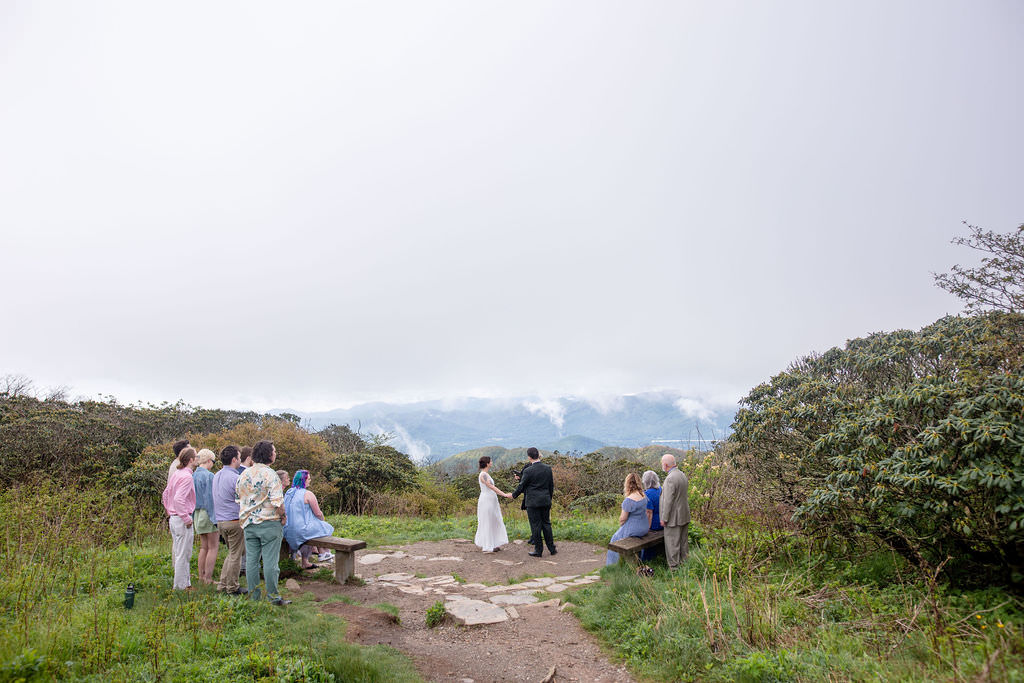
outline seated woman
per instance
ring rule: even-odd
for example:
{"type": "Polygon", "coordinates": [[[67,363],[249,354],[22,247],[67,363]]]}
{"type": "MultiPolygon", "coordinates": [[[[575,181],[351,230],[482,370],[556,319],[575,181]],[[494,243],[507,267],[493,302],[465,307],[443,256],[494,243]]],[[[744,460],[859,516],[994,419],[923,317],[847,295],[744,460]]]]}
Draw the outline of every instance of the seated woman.
{"type": "Polygon", "coordinates": [[[286,514],[286,522],[284,526],[284,537],[293,553],[298,551],[301,556],[301,565],[304,569],[316,567],[308,560],[313,548],[305,542],[315,538],[333,535],[334,527],[326,522],[315,495],[307,488],[310,477],[308,470],[297,470],[292,481],[292,487],[284,494],[284,506],[286,514]]]}
{"type": "MultiPolygon", "coordinates": [[[[624,483],[624,490],[625,498],[622,503],[619,521],[621,526],[611,539],[612,542],[628,537],[641,537],[647,534],[650,525],[647,515],[647,499],[644,495],[640,478],[636,473],[631,473],[626,476],[624,483]]],[[[608,551],[605,564],[610,565],[619,561],[619,554],[613,551],[608,551]]]]}
{"type": "MultiPolygon", "coordinates": [[[[660,519],[659,510],[661,483],[658,474],[648,469],[642,476],[642,482],[647,500],[647,515],[650,531],[656,531],[663,529],[660,519]]],[[[658,547],[643,549],[640,554],[641,562],[651,562],[658,554],[658,547]]]]}

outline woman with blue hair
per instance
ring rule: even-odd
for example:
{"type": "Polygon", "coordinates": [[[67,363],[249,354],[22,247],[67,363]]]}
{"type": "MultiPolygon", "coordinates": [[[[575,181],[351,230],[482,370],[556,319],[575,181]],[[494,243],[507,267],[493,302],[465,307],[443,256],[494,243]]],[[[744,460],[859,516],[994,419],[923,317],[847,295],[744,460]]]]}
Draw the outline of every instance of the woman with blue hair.
{"type": "Polygon", "coordinates": [[[292,486],[284,495],[284,506],[286,513],[286,523],[284,527],[284,537],[293,553],[298,552],[301,557],[301,565],[304,569],[316,567],[308,559],[314,548],[307,544],[309,540],[334,534],[334,527],[326,522],[314,493],[307,488],[310,477],[309,470],[298,470],[293,477],[292,486]]]}

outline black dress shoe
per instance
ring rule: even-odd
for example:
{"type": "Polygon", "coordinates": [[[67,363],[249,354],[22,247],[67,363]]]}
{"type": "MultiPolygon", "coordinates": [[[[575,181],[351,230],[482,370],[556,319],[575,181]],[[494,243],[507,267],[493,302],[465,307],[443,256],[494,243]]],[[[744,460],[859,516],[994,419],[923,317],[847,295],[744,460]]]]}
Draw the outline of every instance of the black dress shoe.
{"type": "Polygon", "coordinates": [[[286,600],[282,598],[277,598],[273,600],[272,599],[271,604],[278,606],[284,606],[289,605],[293,602],[290,600],[286,600]]]}
{"type": "Polygon", "coordinates": [[[244,595],[248,594],[248,588],[239,588],[228,592],[229,595],[244,595]]]}
{"type": "Polygon", "coordinates": [[[528,556],[535,557],[541,557],[543,553],[539,552],[531,551],[532,552],[528,552],[528,556]]]}
{"type": "Polygon", "coordinates": [[[557,554],[557,550],[555,549],[550,549],[549,552],[550,556],[551,554],[552,556],[557,554]]]}

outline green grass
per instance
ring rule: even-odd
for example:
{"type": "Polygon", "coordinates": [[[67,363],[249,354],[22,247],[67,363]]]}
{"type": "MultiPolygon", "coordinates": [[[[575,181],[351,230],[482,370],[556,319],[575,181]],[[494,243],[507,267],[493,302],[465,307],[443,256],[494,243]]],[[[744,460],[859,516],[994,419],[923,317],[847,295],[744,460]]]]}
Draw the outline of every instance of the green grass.
{"type": "MultiPolygon", "coordinates": [[[[335,515],[328,518],[338,536],[363,540],[371,547],[412,543],[419,541],[436,541],[455,538],[472,539],[476,534],[476,516],[459,516],[432,519],[390,516],[375,516],[335,515]]],[[[556,544],[560,541],[583,541],[604,546],[618,528],[617,515],[612,514],[596,517],[587,517],[574,513],[552,519],[553,534],[556,544]]],[[[506,507],[503,511],[506,528],[510,539],[529,537],[530,529],[524,512],[519,509],[506,507]]]]}
{"type": "Polygon", "coordinates": [[[781,553],[778,560],[744,564],[728,533],[714,533],[692,552],[682,572],[670,573],[661,559],[654,561],[655,577],[638,577],[626,563],[601,570],[606,581],[573,592],[574,613],[638,676],[659,681],[792,681],[851,680],[882,681],[953,680],[954,667],[960,680],[1024,681],[1024,610],[1014,597],[998,588],[964,593],[939,589],[932,604],[927,584],[917,579],[890,556],[867,554],[855,562],[842,561],[838,567],[806,553],[781,553]],[[904,582],[891,582],[902,573],[904,582]]]}
{"type": "Polygon", "coordinates": [[[90,536],[91,524],[104,529],[103,511],[82,508],[74,490],[24,498],[8,491],[0,493],[0,584],[0,682],[65,680],[102,682],[223,680],[326,683],[345,681],[420,681],[409,660],[389,647],[364,648],[344,642],[345,622],[320,612],[309,596],[301,596],[287,608],[217,593],[209,586],[198,586],[190,593],[171,590],[170,534],[137,529],[132,541],[118,545],[90,536]],[[122,606],[125,587],[131,582],[138,591],[133,610],[122,606]]]}
{"type": "MultiPolygon", "coordinates": [[[[1024,683],[1024,605],[1013,595],[997,586],[968,592],[928,583],[890,553],[864,553],[855,557],[830,557],[814,552],[800,536],[773,535],[747,518],[738,518],[692,535],[691,555],[682,572],[670,573],[660,558],[653,563],[655,577],[638,578],[625,563],[600,570],[605,581],[572,591],[573,613],[639,678],[657,681],[988,680],[1024,683]]],[[[7,492],[0,493],[0,591],[0,683],[17,680],[148,681],[418,681],[409,660],[389,647],[362,648],[344,642],[345,622],[320,610],[307,594],[286,609],[217,594],[205,586],[188,595],[171,591],[170,539],[144,526],[122,530],[129,542],[116,544],[105,514],[126,515],[127,511],[78,505],[74,492],[47,492],[40,501],[7,492]],[[135,609],[128,611],[120,604],[129,581],[139,590],[135,609]]],[[[337,516],[332,519],[340,535],[364,539],[372,546],[471,536],[476,528],[473,517],[442,519],[337,516]]],[[[556,540],[587,540],[602,547],[617,527],[613,514],[592,517],[566,516],[554,520],[556,540]]],[[[511,538],[526,536],[529,529],[517,507],[506,513],[511,538]]],[[[441,623],[444,613],[435,604],[428,623],[441,623]]],[[[373,607],[396,617],[398,608],[382,602],[373,607]]]]}
{"type": "Polygon", "coordinates": [[[374,604],[373,608],[390,615],[395,623],[400,623],[400,609],[391,603],[383,602],[374,604]]]}

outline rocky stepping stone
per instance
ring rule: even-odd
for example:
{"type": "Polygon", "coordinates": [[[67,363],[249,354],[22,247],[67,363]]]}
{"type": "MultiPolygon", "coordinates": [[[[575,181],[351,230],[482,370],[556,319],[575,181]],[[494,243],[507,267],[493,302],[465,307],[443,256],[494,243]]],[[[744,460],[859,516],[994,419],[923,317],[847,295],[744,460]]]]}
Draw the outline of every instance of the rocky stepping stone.
{"type": "Polygon", "coordinates": [[[558,607],[560,604],[560,598],[552,598],[542,602],[538,602],[528,605],[524,605],[524,607],[558,607]]]}
{"type": "Polygon", "coordinates": [[[293,578],[288,578],[285,583],[285,588],[292,592],[297,592],[301,590],[300,584],[293,578]]]}
{"type": "Polygon", "coordinates": [[[428,559],[428,561],[454,561],[461,562],[465,559],[461,557],[451,556],[441,556],[439,557],[433,557],[428,559]]]}
{"type": "Polygon", "coordinates": [[[577,575],[570,575],[566,576],[561,576],[553,578],[553,582],[565,582],[572,581],[580,577],[577,575]]]}
{"type": "Polygon", "coordinates": [[[515,607],[510,605],[505,607],[505,610],[509,617],[513,619],[517,619],[521,617],[515,607]]]}
{"type": "Polygon", "coordinates": [[[483,592],[489,593],[502,592],[514,590],[518,587],[514,585],[496,585],[494,586],[490,586],[483,589],[483,592]]]}
{"type": "Polygon", "coordinates": [[[422,582],[432,584],[448,583],[452,583],[456,582],[455,578],[451,575],[439,575],[421,579],[422,582]]]}
{"type": "Polygon", "coordinates": [[[532,582],[541,585],[548,585],[556,582],[556,579],[548,577],[538,577],[530,580],[532,582]]]}
{"type": "Polygon", "coordinates": [[[410,557],[405,551],[397,551],[392,553],[369,553],[361,555],[357,558],[358,563],[367,565],[379,563],[385,559],[389,558],[400,559],[410,557]]]}
{"type": "Polygon", "coordinates": [[[553,583],[545,587],[545,590],[549,592],[558,593],[564,591],[569,587],[564,584],[558,583],[553,583]]]}
{"type": "Polygon", "coordinates": [[[469,626],[470,625],[493,624],[508,621],[509,616],[505,609],[501,606],[480,600],[463,599],[445,602],[445,611],[456,623],[469,626]]]}
{"type": "Polygon", "coordinates": [[[512,561],[499,559],[496,559],[492,562],[497,563],[506,566],[513,566],[518,563],[516,563],[512,561]]]}
{"type": "Polygon", "coordinates": [[[490,598],[490,602],[500,605],[523,605],[537,603],[539,599],[531,594],[516,593],[518,594],[504,595],[498,595],[490,598]]]}
{"type": "Polygon", "coordinates": [[[415,575],[404,573],[389,573],[377,577],[378,580],[392,582],[408,582],[416,579],[415,575]]]}

